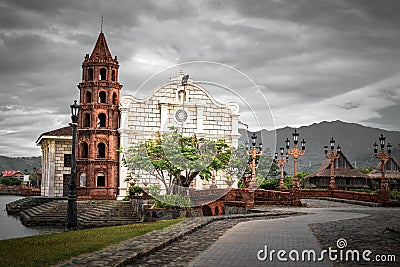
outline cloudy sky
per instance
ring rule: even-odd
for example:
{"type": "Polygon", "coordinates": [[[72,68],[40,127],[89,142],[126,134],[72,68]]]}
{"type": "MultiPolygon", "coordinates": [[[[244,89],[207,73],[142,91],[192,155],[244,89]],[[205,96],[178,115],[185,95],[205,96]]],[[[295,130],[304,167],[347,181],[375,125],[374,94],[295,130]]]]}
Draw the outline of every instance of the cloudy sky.
{"type": "MultiPolygon", "coordinates": [[[[321,0],[173,1],[143,1],[127,0],[115,1],[75,0],[71,1],[51,0],[0,0],[0,155],[15,156],[40,155],[40,149],[34,143],[41,133],[65,126],[69,123],[69,106],[78,96],[77,85],[81,78],[81,64],[86,53],[91,53],[100,31],[101,13],[105,14],[103,28],[113,57],[117,54],[120,64],[120,81],[123,85],[123,94],[146,93],[150,88],[140,86],[152,75],[174,65],[194,61],[206,61],[228,66],[231,74],[218,75],[228,87],[233,88],[241,96],[245,96],[248,104],[260,118],[269,107],[258,94],[262,94],[270,106],[275,127],[307,125],[323,121],[341,120],[392,130],[400,130],[400,18],[400,0],[321,0]],[[254,82],[261,91],[257,92],[249,80],[254,82]],[[246,75],[249,79],[246,83],[241,75],[246,75]]],[[[214,82],[211,70],[208,75],[204,69],[212,70],[215,66],[208,68],[183,65],[182,69],[195,79],[214,82]]],[[[223,101],[227,94],[216,90],[215,97],[223,101]]],[[[267,128],[272,125],[260,125],[267,128]]]]}

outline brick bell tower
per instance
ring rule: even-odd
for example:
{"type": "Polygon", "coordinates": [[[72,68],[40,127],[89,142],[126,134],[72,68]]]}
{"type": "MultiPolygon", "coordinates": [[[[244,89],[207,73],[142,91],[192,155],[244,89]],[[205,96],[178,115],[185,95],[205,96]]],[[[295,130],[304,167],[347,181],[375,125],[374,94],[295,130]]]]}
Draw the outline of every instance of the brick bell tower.
{"type": "Polygon", "coordinates": [[[80,109],[77,134],[77,196],[81,199],[116,199],[119,177],[119,167],[117,150],[119,147],[119,134],[117,130],[119,125],[119,107],[120,91],[122,86],[118,81],[118,73],[119,65],[116,55],[114,60],[108,48],[104,34],[101,31],[91,55],[86,54],[82,66],[82,81],[78,85],[80,92],[80,109]]]}

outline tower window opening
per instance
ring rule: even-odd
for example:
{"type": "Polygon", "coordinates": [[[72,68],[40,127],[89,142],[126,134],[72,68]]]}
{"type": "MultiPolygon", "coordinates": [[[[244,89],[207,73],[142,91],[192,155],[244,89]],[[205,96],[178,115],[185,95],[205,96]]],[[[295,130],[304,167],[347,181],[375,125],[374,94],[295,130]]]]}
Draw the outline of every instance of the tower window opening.
{"type": "Polygon", "coordinates": [[[85,113],[84,118],[84,120],[83,127],[90,127],[90,115],[89,113],[85,113]]]}
{"type": "Polygon", "coordinates": [[[89,68],[88,71],[88,75],[87,79],[90,81],[92,81],[94,76],[93,73],[93,68],[89,68]]]}
{"type": "Polygon", "coordinates": [[[89,151],[88,144],[85,142],[84,141],[81,145],[81,158],[88,158],[89,151]]]}
{"type": "Polygon", "coordinates": [[[101,68],[100,71],[100,75],[99,79],[102,80],[106,80],[106,69],[105,68],[101,68]]]}
{"type": "Polygon", "coordinates": [[[111,74],[112,78],[112,82],[113,80],[115,83],[116,79],[116,71],[114,70],[112,70],[112,76],[111,74]]]}
{"type": "Polygon", "coordinates": [[[79,177],[80,177],[79,182],[79,186],[82,187],[86,187],[86,173],[84,172],[82,173],[81,173],[79,177]]]}
{"type": "Polygon", "coordinates": [[[112,99],[112,103],[115,105],[117,105],[117,101],[118,103],[117,98],[117,94],[115,93],[113,93],[112,99]]]}
{"type": "Polygon", "coordinates": [[[99,93],[99,103],[106,103],[106,92],[102,91],[100,92],[99,93]]]}
{"type": "Polygon", "coordinates": [[[106,147],[104,143],[99,143],[97,147],[97,157],[100,158],[105,158],[105,155],[106,147]]]}
{"type": "Polygon", "coordinates": [[[92,101],[92,93],[90,92],[86,92],[86,103],[91,103],[92,101]]]}
{"type": "Polygon", "coordinates": [[[100,113],[98,116],[98,127],[106,127],[106,115],[104,113],[100,113]]]}
{"type": "Polygon", "coordinates": [[[98,173],[96,179],[96,183],[97,187],[105,187],[105,177],[104,173],[98,173]]]}

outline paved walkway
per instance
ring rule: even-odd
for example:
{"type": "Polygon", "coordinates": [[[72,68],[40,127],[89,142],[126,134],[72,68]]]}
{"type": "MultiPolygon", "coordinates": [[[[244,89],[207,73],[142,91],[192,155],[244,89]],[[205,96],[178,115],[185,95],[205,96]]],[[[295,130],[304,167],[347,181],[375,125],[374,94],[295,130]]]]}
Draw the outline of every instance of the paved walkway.
{"type": "MultiPolygon", "coordinates": [[[[233,267],[254,266],[332,266],[328,260],[322,261],[301,261],[301,255],[299,262],[295,261],[282,262],[278,261],[276,252],[264,260],[258,260],[257,254],[261,250],[267,251],[267,257],[272,250],[284,250],[288,253],[283,257],[289,259],[288,255],[291,250],[295,250],[301,254],[303,250],[314,250],[319,256],[322,249],[319,244],[317,239],[313,234],[308,224],[351,219],[368,216],[364,214],[347,212],[337,212],[321,209],[315,209],[311,208],[306,211],[311,213],[308,215],[285,218],[273,220],[257,220],[240,223],[230,229],[216,242],[193,261],[188,266],[229,266],[233,267]]],[[[265,258],[265,252],[261,252],[259,255],[261,259],[265,258]]],[[[336,243],[331,246],[336,248],[336,243]]],[[[308,260],[308,254],[304,257],[308,260]]],[[[297,255],[293,253],[293,258],[297,255]]]]}
{"type": "MultiPolygon", "coordinates": [[[[219,217],[203,217],[191,219],[181,224],[137,238],[125,241],[97,252],[77,257],[61,264],[61,266],[236,266],[357,266],[361,264],[368,266],[397,266],[396,263],[385,263],[381,264],[364,262],[357,262],[329,261],[326,253],[323,261],[308,260],[310,250],[315,251],[318,259],[322,249],[338,249],[337,239],[344,238],[349,246],[342,249],[357,249],[361,251],[369,249],[375,252],[397,255],[397,263],[400,262],[400,255],[398,251],[400,244],[400,235],[398,231],[400,223],[400,209],[394,209],[367,207],[323,200],[304,200],[308,208],[286,208],[268,207],[264,208],[264,213],[247,215],[235,215],[219,217]],[[304,249],[308,251],[305,255],[306,261],[296,261],[290,260],[289,256],[294,257],[298,251],[300,260],[304,249]],[[285,250],[286,254],[280,256],[289,260],[286,262],[278,261],[277,250],[285,250]],[[265,256],[263,250],[268,252],[267,256],[275,249],[271,260],[268,256],[264,261],[257,258],[257,253],[261,259],[265,256]]],[[[314,255],[310,254],[311,260],[314,255]]]]}
{"type": "MultiPolygon", "coordinates": [[[[359,266],[360,264],[368,266],[398,266],[395,262],[389,263],[365,262],[362,258],[360,262],[352,261],[349,254],[350,261],[346,261],[346,251],[357,249],[362,253],[366,248],[373,252],[369,258],[373,258],[376,253],[397,254],[399,266],[400,256],[398,249],[400,242],[400,235],[389,231],[391,227],[396,228],[400,223],[400,209],[389,209],[364,207],[320,200],[305,200],[311,208],[303,209],[310,214],[301,216],[297,216],[272,220],[256,220],[240,223],[230,229],[212,245],[187,265],[192,267],[199,266],[318,266],[359,266]],[[332,259],[337,254],[338,260],[332,262],[326,253],[323,261],[318,261],[322,249],[329,249],[330,246],[334,250],[343,251],[343,257],[340,261],[340,252],[332,252],[332,259]],[[316,252],[316,260],[309,260],[309,253],[304,253],[306,261],[301,261],[303,250],[316,252]],[[299,251],[299,261],[290,259],[289,254],[291,250],[299,251]],[[288,261],[278,261],[277,250],[283,250],[287,253],[280,257],[288,261]],[[271,250],[275,250],[271,257],[265,257],[264,251],[268,251],[267,256],[271,255],[271,250]],[[374,234],[377,230],[380,234],[374,234]],[[260,261],[257,256],[259,252],[260,261]],[[382,235],[385,231],[386,236],[382,235]],[[347,245],[343,245],[349,241],[347,245]]],[[[297,210],[299,209],[284,208],[281,210],[297,210]]],[[[297,257],[294,251],[292,258],[297,257]]]]}

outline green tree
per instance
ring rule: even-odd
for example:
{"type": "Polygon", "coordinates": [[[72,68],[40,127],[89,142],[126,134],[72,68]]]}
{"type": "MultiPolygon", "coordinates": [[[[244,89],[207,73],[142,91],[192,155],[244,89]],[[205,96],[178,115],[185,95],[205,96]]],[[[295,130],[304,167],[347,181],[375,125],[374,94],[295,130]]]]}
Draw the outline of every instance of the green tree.
{"type": "Polygon", "coordinates": [[[260,188],[268,190],[276,190],[279,186],[279,174],[280,176],[279,168],[272,156],[271,150],[267,147],[259,159],[258,166],[256,170],[257,182],[260,188]]]}
{"type": "Polygon", "coordinates": [[[18,178],[12,177],[1,177],[0,180],[0,184],[8,186],[16,185],[20,185],[22,182],[22,180],[18,178]]]}
{"type": "Polygon", "coordinates": [[[246,149],[242,146],[237,147],[239,148],[231,148],[231,153],[230,158],[228,164],[224,167],[224,171],[227,175],[227,179],[235,179],[240,182],[246,173],[252,172],[250,171],[248,165],[249,157],[246,153],[246,149]]]}
{"type": "Polygon", "coordinates": [[[131,145],[125,153],[127,155],[123,161],[133,175],[140,179],[145,175],[149,175],[158,179],[165,187],[167,194],[171,194],[175,186],[188,187],[195,177],[198,175],[203,179],[209,179],[211,176],[211,171],[223,169],[228,165],[231,154],[231,148],[222,139],[215,141],[202,138],[198,139],[195,135],[190,137],[179,134],[176,129],[172,128],[172,131],[159,135],[153,140],[149,140],[131,145]]]}
{"type": "Polygon", "coordinates": [[[357,170],[358,171],[364,174],[368,174],[369,173],[375,168],[373,167],[366,168],[360,167],[358,167],[357,170]]]}

